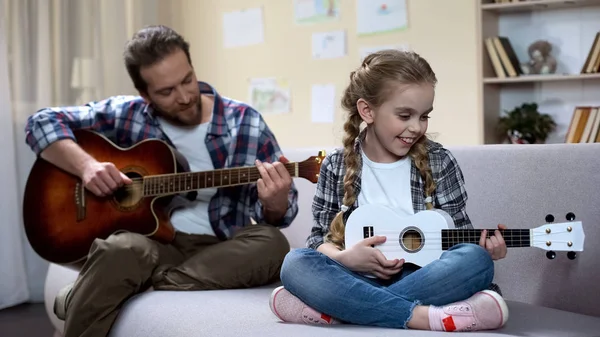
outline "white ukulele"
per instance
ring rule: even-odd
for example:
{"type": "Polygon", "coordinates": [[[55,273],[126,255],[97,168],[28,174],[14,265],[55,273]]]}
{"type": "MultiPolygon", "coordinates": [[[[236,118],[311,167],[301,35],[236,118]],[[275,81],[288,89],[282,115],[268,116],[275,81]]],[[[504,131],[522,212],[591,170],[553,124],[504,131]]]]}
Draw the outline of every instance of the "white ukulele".
{"type": "MultiPolygon", "coordinates": [[[[389,259],[404,258],[406,263],[412,263],[422,267],[439,258],[444,251],[459,243],[471,243],[478,244],[483,229],[456,229],[450,215],[438,209],[419,212],[411,216],[402,216],[387,206],[375,204],[368,204],[356,208],[347,219],[345,230],[345,247],[349,248],[364,239],[373,236],[383,236],[387,238],[385,243],[375,246],[389,259]]],[[[583,251],[585,237],[581,221],[571,221],[573,222],[546,224],[533,229],[511,229],[501,230],[504,239],[508,248],[529,247],[536,247],[548,251],[548,258],[553,259],[556,255],[553,251],[569,251],[569,259],[575,259],[575,251],[583,251]]],[[[489,229],[488,236],[493,234],[495,229],[489,229]]]]}

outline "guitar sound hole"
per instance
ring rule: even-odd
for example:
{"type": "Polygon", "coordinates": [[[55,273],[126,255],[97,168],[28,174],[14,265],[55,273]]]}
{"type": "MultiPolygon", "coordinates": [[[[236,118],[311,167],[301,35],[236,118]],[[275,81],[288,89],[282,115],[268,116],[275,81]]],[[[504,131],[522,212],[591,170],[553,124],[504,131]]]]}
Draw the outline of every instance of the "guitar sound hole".
{"type": "Polygon", "coordinates": [[[418,228],[414,227],[409,227],[404,230],[401,234],[400,239],[400,243],[404,250],[408,252],[415,252],[420,250],[423,246],[423,234],[418,228]]]}
{"type": "Polygon", "coordinates": [[[134,182],[131,184],[125,185],[116,190],[113,195],[113,199],[114,201],[120,209],[125,209],[130,208],[135,206],[142,200],[143,196],[143,186],[141,180],[137,180],[142,177],[140,174],[133,172],[129,172],[125,174],[134,182]]]}

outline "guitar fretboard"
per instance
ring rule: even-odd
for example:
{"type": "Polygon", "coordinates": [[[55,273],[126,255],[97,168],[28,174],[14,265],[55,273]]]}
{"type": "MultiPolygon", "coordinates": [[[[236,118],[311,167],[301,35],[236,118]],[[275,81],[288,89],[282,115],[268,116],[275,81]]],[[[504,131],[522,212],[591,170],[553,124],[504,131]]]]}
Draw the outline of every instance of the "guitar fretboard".
{"type": "MultiPolygon", "coordinates": [[[[441,231],[442,245],[442,249],[446,250],[457,244],[464,243],[471,243],[478,244],[482,233],[483,229],[444,229],[441,231]]],[[[531,231],[528,229],[508,229],[504,230],[500,230],[507,247],[510,248],[529,247],[531,244],[531,231]]],[[[495,229],[488,229],[486,237],[494,236],[495,229]]]]}
{"type": "MultiPolygon", "coordinates": [[[[144,177],[144,181],[143,186],[144,196],[153,196],[182,193],[205,188],[222,187],[226,187],[247,184],[255,182],[260,178],[260,173],[257,167],[246,167],[234,168],[188,173],[182,173],[148,176],[144,177]]],[[[291,177],[297,177],[298,173],[299,163],[287,163],[284,165],[291,177]]]]}

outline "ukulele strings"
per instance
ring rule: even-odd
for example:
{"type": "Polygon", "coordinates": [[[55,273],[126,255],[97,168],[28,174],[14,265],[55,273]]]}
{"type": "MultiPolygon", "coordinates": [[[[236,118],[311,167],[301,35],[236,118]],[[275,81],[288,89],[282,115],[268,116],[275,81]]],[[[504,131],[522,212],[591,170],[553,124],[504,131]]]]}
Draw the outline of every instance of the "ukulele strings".
{"type": "MultiPolygon", "coordinates": [[[[454,240],[432,239],[428,239],[424,241],[428,244],[431,243],[435,244],[456,242],[454,240]]],[[[527,241],[540,243],[544,243],[548,240],[544,240],[536,239],[538,240],[533,240],[518,238],[508,238],[507,241],[515,242],[518,241],[527,241]]],[[[479,241],[480,237],[468,237],[462,239],[456,243],[479,241]]],[[[396,242],[385,242],[377,245],[378,246],[396,246],[400,244],[396,242]]],[[[421,240],[415,239],[410,239],[408,240],[404,240],[401,242],[407,243],[407,242],[412,244],[421,242],[421,240]]],[[[553,239],[552,242],[565,243],[570,241],[563,240],[559,241],[553,239]]]]}
{"type": "MultiPolygon", "coordinates": [[[[435,231],[419,231],[419,233],[429,234],[433,234],[440,233],[440,231],[445,230],[449,231],[450,232],[456,231],[465,232],[471,231],[475,232],[476,231],[481,231],[485,229],[462,229],[458,228],[454,229],[448,228],[446,229],[442,229],[435,231]]],[[[399,232],[400,231],[394,230],[390,230],[384,231],[386,230],[380,230],[382,231],[378,231],[378,233],[389,234],[395,234],[399,232]]],[[[509,231],[516,230],[525,231],[529,232],[531,230],[529,229],[506,229],[509,231]]],[[[501,231],[505,231],[506,230],[497,229],[501,231]]],[[[489,232],[492,229],[488,229],[489,232]]]]}
{"type": "MultiPolygon", "coordinates": [[[[469,235],[442,238],[439,236],[432,238],[425,238],[426,244],[441,245],[444,243],[448,244],[452,243],[456,244],[468,242],[479,242],[481,236],[476,234],[469,235]],[[455,243],[455,241],[460,241],[455,243]]],[[[515,235],[509,234],[503,237],[506,241],[523,243],[529,241],[530,245],[539,244],[544,244],[547,240],[539,238],[548,236],[542,233],[533,233],[533,235],[525,234],[517,234],[515,235]]],[[[400,241],[399,237],[385,235],[387,241],[376,246],[383,248],[387,251],[391,251],[404,250],[396,240],[400,241]]],[[[421,246],[422,238],[409,237],[401,240],[405,246],[421,246]]],[[[429,245],[425,246],[418,250],[439,250],[439,247],[432,247],[429,245]]],[[[565,240],[552,240],[555,243],[565,244],[569,242],[565,240]]],[[[561,231],[556,231],[555,234],[567,233],[566,229],[561,231]]],[[[440,233],[438,232],[423,232],[426,233],[440,233]]],[[[471,231],[476,231],[476,229],[468,229],[471,231]]],[[[522,230],[526,232],[530,230],[522,230]]],[[[387,231],[395,233],[394,231],[387,231]]]]}
{"type": "MultiPolygon", "coordinates": [[[[444,238],[446,239],[460,239],[464,237],[469,237],[473,236],[480,237],[482,229],[442,229],[448,231],[448,233],[458,233],[456,234],[452,234],[444,238]]],[[[549,234],[534,232],[532,233],[531,229],[508,229],[502,237],[547,237],[549,234]],[[521,232],[514,232],[519,231],[521,232]]],[[[376,233],[387,234],[397,234],[396,236],[380,235],[375,233],[373,236],[384,236],[388,239],[395,239],[400,237],[397,231],[390,230],[392,231],[379,231],[376,233]]],[[[441,230],[436,231],[423,231],[419,233],[434,235],[441,238],[441,235],[438,236],[441,230]]],[[[563,234],[568,232],[568,229],[555,230],[551,234],[563,234]]],[[[488,230],[488,235],[492,236],[491,230],[488,230]]],[[[506,230],[500,230],[502,232],[506,230]]]]}
{"type": "MultiPolygon", "coordinates": [[[[407,251],[403,247],[398,244],[393,245],[389,245],[383,244],[381,245],[376,245],[375,248],[379,249],[383,252],[390,252],[407,251]]],[[[439,251],[440,247],[423,246],[425,247],[417,248],[414,250],[421,251],[427,251],[432,250],[439,251]]],[[[553,241],[553,243],[567,244],[567,241],[553,241]]],[[[534,243],[542,244],[546,242],[544,241],[535,241],[532,243],[532,247],[534,243]]],[[[410,252],[410,248],[407,248],[409,251],[410,252]]]]}
{"type": "MultiPolygon", "coordinates": [[[[426,238],[424,241],[429,242],[438,243],[443,242],[466,241],[479,240],[481,236],[477,235],[473,235],[471,236],[466,236],[450,238],[443,238],[439,237],[435,238],[426,238]]],[[[541,239],[540,236],[547,236],[544,234],[534,234],[533,236],[525,235],[511,235],[503,237],[507,240],[516,241],[546,242],[546,239],[541,239]]],[[[387,241],[377,246],[393,245],[397,245],[399,241],[412,243],[419,242],[423,241],[421,238],[406,238],[402,240],[398,238],[394,237],[387,237],[386,235],[386,240],[387,241]]],[[[564,243],[569,241],[552,240],[552,242],[557,242],[564,243]]]]}

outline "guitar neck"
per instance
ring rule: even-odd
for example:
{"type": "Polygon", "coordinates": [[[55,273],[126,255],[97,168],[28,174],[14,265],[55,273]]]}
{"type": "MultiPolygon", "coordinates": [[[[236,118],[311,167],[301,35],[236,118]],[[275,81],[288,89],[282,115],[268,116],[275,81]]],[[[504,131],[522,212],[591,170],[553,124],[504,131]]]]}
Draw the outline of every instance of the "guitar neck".
{"type": "MultiPolygon", "coordinates": [[[[260,173],[257,167],[253,166],[245,167],[211,170],[212,171],[191,172],[146,176],[144,179],[143,190],[144,196],[154,196],[183,193],[204,188],[217,188],[248,184],[256,182],[260,177],[260,173]]],[[[292,177],[299,177],[303,168],[302,163],[293,162],[284,164],[287,171],[292,177]]]]}
{"type": "MultiPolygon", "coordinates": [[[[479,244],[479,242],[483,229],[441,229],[442,249],[446,250],[455,245],[462,243],[470,243],[479,244]]],[[[531,229],[506,229],[500,231],[506,244],[507,248],[531,247],[531,229]]],[[[494,236],[495,229],[488,229],[486,237],[494,236]]]]}

